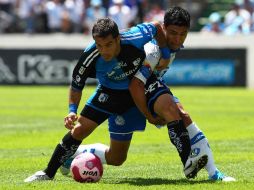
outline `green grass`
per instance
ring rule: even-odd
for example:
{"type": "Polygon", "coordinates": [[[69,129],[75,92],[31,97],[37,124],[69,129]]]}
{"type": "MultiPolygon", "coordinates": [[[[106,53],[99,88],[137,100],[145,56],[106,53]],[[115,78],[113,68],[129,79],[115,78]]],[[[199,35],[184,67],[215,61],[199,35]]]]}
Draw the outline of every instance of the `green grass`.
{"type": "MultiPolygon", "coordinates": [[[[105,166],[103,178],[99,183],[91,184],[81,184],[76,182],[70,177],[64,177],[58,172],[54,181],[28,184],[23,183],[24,178],[45,167],[55,146],[67,131],[63,125],[63,119],[67,112],[68,87],[18,87],[0,86],[0,189],[25,189],[52,189],[56,190],[71,189],[95,189],[112,190],[137,189],[141,190],[158,189],[193,189],[219,190],[228,189],[252,189],[254,185],[254,91],[238,88],[192,88],[176,87],[171,90],[180,98],[186,109],[208,138],[213,151],[217,167],[225,173],[236,178],[238,182],[230,183],[212,183],[207,180],[207,174],[205,170],[201,171],[196,179],[189,181],[184,178],[181,164],[175,149],[169,142],[166,129],[156,129],[153,125],[148,125],[145,133],[135,133],[127,160],[121,167],[105,166]]],[[[99,142],[108,144],[109,140],[106,122],[82,143],[92,143],[99,142]]],[[[84,104],[87,97],[93,92],[94,88],[90,87],[84,90],[84,98],[81,103],[84,104]]]]}

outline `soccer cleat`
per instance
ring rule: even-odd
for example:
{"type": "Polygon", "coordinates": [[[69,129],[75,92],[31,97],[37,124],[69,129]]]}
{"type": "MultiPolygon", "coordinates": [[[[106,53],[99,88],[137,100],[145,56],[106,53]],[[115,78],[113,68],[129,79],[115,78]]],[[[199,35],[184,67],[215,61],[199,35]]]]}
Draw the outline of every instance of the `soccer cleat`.
{"type": "Polygon", "coordinates": [[[52,180],[53,178],[48,177],[46,173],[43,171],[37,171],[36,173],[29,177],[24,180],[24,182],[30,183],[31,182],[39,181],[52,180]]]}
{"type": "Polygon", "coordinates": [[[232,177],[228,176],[226,176],[218,170],[216,170],[214,175],[209,177],[209,180],[214,181],[230,182],[236,181],[236,179],[232,177]]]}
{"type": "Polygon", "coordinates": [[[189,178],[194,178],[196,177],[198,172],[203,168],[204,168],[208,161],[208,156],[205,154],[201,154],[199,148],[196,148],[192,150],[190,155],[188,159],[185,164],[184,171],[184,175],[185,173],[186,178],[191,179],[189,178]]]}

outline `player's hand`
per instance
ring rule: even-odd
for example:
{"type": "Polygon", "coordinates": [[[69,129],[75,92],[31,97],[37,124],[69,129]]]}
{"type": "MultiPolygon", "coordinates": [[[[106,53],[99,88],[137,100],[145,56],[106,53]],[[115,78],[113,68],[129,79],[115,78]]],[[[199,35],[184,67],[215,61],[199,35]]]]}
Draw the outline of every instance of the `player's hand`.
{"type": "Polygon", "coordinates": [[[168,68],[167,67],[170,62],[170,57],[169,59],[165,59],[161,58],[159,62],[156,66],[155,68],[160,71],[161,70],[166,69],[164,68],[168,68]]]}
{"type": "Polygon", "coordinates": [[[72,112],[68,114],[64,119],[64,124],[66,128],[71,130],[71,128],[72,130],[74,126],[76,121],[77,121],[78,117],[76,113],[75,113],[72,112]]]}

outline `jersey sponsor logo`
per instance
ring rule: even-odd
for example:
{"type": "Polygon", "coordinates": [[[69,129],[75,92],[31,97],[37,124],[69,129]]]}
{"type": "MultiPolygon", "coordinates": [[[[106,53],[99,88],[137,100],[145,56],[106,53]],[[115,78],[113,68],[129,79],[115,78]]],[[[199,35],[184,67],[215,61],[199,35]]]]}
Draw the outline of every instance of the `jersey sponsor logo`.
{"type": "Polygon", "coordinates": [[[102,103],[106,102],[109,96],[107,94],[103,93],[101,93],[98,98],[98,101],[102,103]]]}
{"type": "Polygon", "coordinates": [[[127,63],[126,63],[122,61],[120,61],[119,63],[118,61],[117,67],[116,65],[115,69],[119,69],[123,67],[127,67],[128,66],[127,63]]]}
{"type": "Polygon", "coordinates": [[[114,76],[113,79],[116,80],[122,80],[127,79],[125,78],[132,74],[136,72],[137,68],[135,68],[133,69],[128,71],[121,74],[117,76],[114,76]]]}
{"type": "Polygon", "coordinates": [[[115,120],[115,123],[120,126],[123,126],[125,123],[125,118],[124,120],[123,116],[118,115],[115,120]]]}
{"type": "Polygon", "coordinates": [[[118,81],[123,80],[125,80],[128,76],[132,75],[137,72],[138,68],[141,63],[141,58],[138,58],[133,61],[132,62],[133,65],[131,65],[123,61],[121,61],[117,62],[116,66],[114,66],[112,70],[109,72],[107,72],[107,77],[110,79],[118,81]],[[134,69],[133,67],[134,64],[134,69]]]}
{"type": "Polygon", "coordinates": [[[107,75],[110,79],[115,73],[115,71],[110,71],[112,72],[107,72],[107,75]]]}

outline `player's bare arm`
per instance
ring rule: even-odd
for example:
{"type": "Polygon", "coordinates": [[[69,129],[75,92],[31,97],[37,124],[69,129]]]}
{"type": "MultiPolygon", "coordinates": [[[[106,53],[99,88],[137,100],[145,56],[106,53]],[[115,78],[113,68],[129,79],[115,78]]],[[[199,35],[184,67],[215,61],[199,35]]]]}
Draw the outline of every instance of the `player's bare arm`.
{"type": "Polygon", "coordinates": [[[150,112],[148,109],[146,101],[146,97],[144,91],[144,83],[140,80],[138,78],[134,77],[131,82],[129,86],[129,90],[135,103],[139,109],[145,116],[149,122],[149,123],[157,125],[161,125],[165,124],[163,119],[162,121],[162,119],[158,117],[154,117],[150,112]]]}
{"type": "Polygon", "coordinates": [[[82,91],[72,90],[74,89],[70,88],[69,95],[69,113],[64,119],[64,124],[66,128],[71,129],[74,127],[75,123],[76,122],[78,118],[77,114],[77,110],[80,100],[82,96],[82,91]]]}

